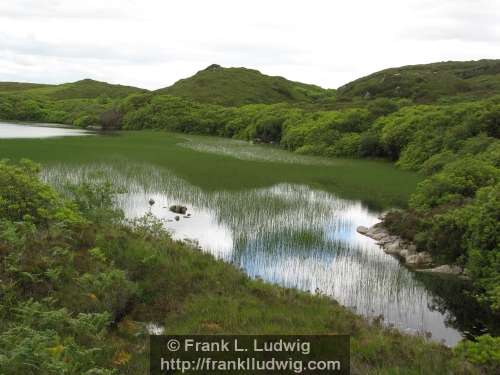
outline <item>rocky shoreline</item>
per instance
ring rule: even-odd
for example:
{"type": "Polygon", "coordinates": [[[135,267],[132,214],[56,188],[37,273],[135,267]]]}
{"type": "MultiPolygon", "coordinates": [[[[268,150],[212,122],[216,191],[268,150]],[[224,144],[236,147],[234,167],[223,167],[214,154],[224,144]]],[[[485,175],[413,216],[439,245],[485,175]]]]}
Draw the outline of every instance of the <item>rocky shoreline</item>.
{"type": "Polygon", "coordinates": [[[431,254],[427,252],[418,252],[416,245],[404,240],[400,237],[389,233],[384,226],[382,221],[369,228],[362,226],[357,227],[357,232],[375,240],[385,253],[397,256],[406,265],[416,270],[414,271],[441,274],[449,274],[464,277],[464,272],[461,267],[454,265],[443,265],[435,266],[431,254]]]}

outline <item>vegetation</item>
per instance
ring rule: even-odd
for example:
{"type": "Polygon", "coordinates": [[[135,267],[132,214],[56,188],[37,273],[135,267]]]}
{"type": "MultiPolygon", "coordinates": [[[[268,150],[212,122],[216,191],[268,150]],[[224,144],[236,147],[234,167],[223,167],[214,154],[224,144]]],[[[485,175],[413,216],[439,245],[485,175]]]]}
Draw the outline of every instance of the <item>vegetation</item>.
{"type": "Polygon", "coordinates": [[[400,168],[420,172],[428,177],[419,187],[410,202],[410,211],[406,212],[404,220],[392,220],[398,224],[389,227],[416,243],[421,250],[429,250],[439,261],[457,263],[466,267],[477,284],[478,297],[494,308],[499,308],[499,261],[494,259],[500,246],[497,234],[498,210],[495,194],[488,192],[498,185],[500,118],[500,98],[497,83],[500,71],[500,63],[496,59],[473,62],[429,64],[386,70],[355,81],[341,88],[337,97],[317,87],[290,82],[282,78],[265,76],[256,71],[240,68],[227,69],[214,65],[168,88],[151,93],[138,89],[86,80],[60,86],[0,85],[0,119],[69,123],[83,127],[98,125],[105,129],[161,129],[178,132],[224,136],[266,143],[280,144],[284,148],[298,153],[335,157],[351,157],[385,158],[395,161],[400,168]],[[473,212],[483,216],[487,211],[491,217],[490,226],[479,235],[473,212]],[[442,233],[455,233],[452,239],[442,233]]]}
{"type": "Polygon", "coordinates": [[[498,94],[500,90],[500,60],[479,60],[481,61],[458,62],[446,62],[387,69],[356,80],[338,88],[338,99],[343,101],[358,98],[406,98],[421,103],[428,103],[437,101],[462,100],[469,100],[498,94]]]}
{"type": "Polygon", "coordinates": [[[32,121],[67,124],[83,127],[100,125],[101,114],[113,108],[118,100],[134,93],[146,92],[144,90],[128,86],[114,85],[88,79],[81,81],[59,85],[42,85],[22,83],[0,83],[0,119],[22,121],[32,121]]]}
{"type": "Polygon", "coordinates": [[[391,230],[416,243],[419,249],[430,251],[438,262],[455,263],[465,267],[476,287],[477,298],[495,310],[500,311],[500,235],[498,225],[500,214],[498,191],[500,159],[500,96],[500,62],[496,60],[483,60],[474,62],[450,62],[389,69],[360,79],[344,86],[335,94],[314,86],[293,83],[282,78],[265,76],[256,71],[240,68],[227,69],[214,65],[166,89],[145,93],[137,89],[108,85],[87,80],[73,84],[28,89],[24,86],[13,92],[11,84],[8,93],[0,93],[0,118],[69,123],[84,127],[99,124],[104,128],[120,128],[128,130],[155,129],[238,138],[260,143],[273,143],[298,153],[332,157],[367,158],[384,158],[395,162],[402,169],[418,172],[426,176],[409,202],[409,210],[392,214],[386,223],[391,230]]]}
{"type": "Polygon", "coordinates": [[[239,106],[250,104],[299,103],[308,103],[316,101],[326,96],[334,95],[334,90],[326,90],[316,86],[290,81],[282,77],[274,77],[261,74],[259,71],[245,68],[226,68],[213,64],[192,77],[180,80],[171,86],[157,91],[158,94],[166,94],[191,99],[203,104],[214,104],[226,106],[239,106]]]}
{"type": "Polygon", "coordinates": [[[330,160],[297,155],[275,148],[248,145],[248,149],[243,152],[243,156],[254,155],[252,157],[241,160],[241,144],[237,145],[234,156],[225,155],[201,148],[200,153],[195,145],[212,143],[213,150],[227,150],[233,142],[217,137],[204,137],[200,140],[195,136],[153,131],[126,131],[118,135],[37,139],[18,139],[0,140],[0,158],[8,158],[12,160],[27,158],[48,166],[58,166],[62,162],[75,169],[90,164],[112,164],[125,171],[130,163],[159,168],[168,169],[191,185],[199,187],[206,191],[234,191],[263,188],[282,183],[299,184],[307,184],[349,199],[361,200],[372,207],[381,210],[396,206],[404,206],[420,180],[414,173],[400,170],[387,162],[377,161],[344,159],[330,160]]]}
{"type": "Polygon", "coordinates": [[[147,370],[147,321],[163,325],[169,333],[342,333],[351,335],[352,374],[437,373],[472,374],[497,373],[499,352],[489,341],[497,339],[485,337],[475,343],[463,344],[454,352],[443,346],[427,342],[424,338],[404,335],[394,330],[380,327],[376,322],[369,324],[330,299],[270,285],[258,280],[252,280],[231,266],[182,243],[172,241],[160,222],[150,215],[131,222],[124,221],[123,216],[113,205],[113,187],[107,183],[101,186],[89,184],[73,187],[71,197],[64,198],[38,180],[36,164],[24,161],[17,165],[1,161],[0,169],[0,185],[0,371],[4,374],[144,374],[147,370]]]}

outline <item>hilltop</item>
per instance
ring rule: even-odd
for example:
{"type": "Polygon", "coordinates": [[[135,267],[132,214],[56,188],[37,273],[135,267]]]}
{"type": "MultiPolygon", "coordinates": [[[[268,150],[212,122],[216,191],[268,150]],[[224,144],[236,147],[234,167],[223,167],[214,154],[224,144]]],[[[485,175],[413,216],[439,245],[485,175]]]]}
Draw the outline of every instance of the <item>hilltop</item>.
{"type": "Polygon", "coordinates": [[[44,84],[29,83],[17,82],[0,82],[0,93],[12,92],[29,90],[34,89],[49,87],[51,87],[54,85],[44,84]]]}
{"type": "MultiPolygon", "coordinates": [[[[265,104],[288,103],[293,105],[308,104],[332,104],[336,101],[341,108],[352,101],[385,98],[397,99],[402,98],[409,99],[417,103],[432,103],[437,101],[482,99],[497,94],[500,90],[500,60],[481,60],[477,61],[458,62],[454,61],[405,66],[386,69],[355,80],[336,89],[324,89],[319,86],[292,81],[279,76],[270,76],[263,74],[257,70],[240,67],[227,68],[214,64],[190,77],[178,81],[171,86],[154,91],[155,95],[169,95],[189,99],[202,104],[215,104],[225,106],[240,106],[250,104],[265,104]]],[[[22,93],[53,100],[80,99],[91,99],[104,96],[114,99],[123,98],[132,94],[148,93],[148,90],[135,87],[108,83],[89,79],[84,79],[76,82],[57,85],[13,82],[0,82],[0,94],[22,93]]]]}
{"type": "Polygon", "coordinates": [[[8,82],[0,82],[0,93],[11,93],[20,92],[34,96],[45,97],[54,100],[79,99],[89,99],[96,98],[100,96],[106,96],[110,98],[122,98],[131,94],[147,92],[147,90],[129,86],[119,85],[88,79],[85,79],[71,83],[66,83],[58,85],[50,85],[26,83],[8,82]]]}
{"type": "Polygon", "coordinates": [[[478,60],[480,61],[457,62],[452,61],[418,65],[413,65],[387,69],[372,74],[358,79],[338,88],[337,96],[340,101],[361,98],[369,99],[382,97],[391,98],[407,98],[416,102],[427,103],[446,98],[458,96],[467,99],[491,96],[500,92],[500,60],[478,60]]]}
{"type": "Polygon", "coordinates": [[[265,75],[255,69],[239,68],[226,68],[213,64],[191,77],[177,81],[174,85],[156,91],[156,93],[188,98],[201,103],[214,104],[226,106],[239,106],[247,104],[271,104],[284,102],[289,103],[312,102],[325,95],[332,90],[325,90],[318,86],[291,81],[282,77],[265,75]]]}

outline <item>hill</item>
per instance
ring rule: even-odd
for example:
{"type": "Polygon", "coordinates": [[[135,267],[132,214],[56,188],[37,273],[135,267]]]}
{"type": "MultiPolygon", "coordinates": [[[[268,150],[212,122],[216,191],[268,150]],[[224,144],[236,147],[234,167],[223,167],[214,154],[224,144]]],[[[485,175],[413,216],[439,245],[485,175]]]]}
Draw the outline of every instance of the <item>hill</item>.
{"type": "Polygon", "coordinates": [[[239,106],[247,104],[261,104],[313,102],[326,95],[332,91],[323,89],[317,86],[290,81],[285,78],[265,75],[256,70],[244,68],[225,68],[214,64],[188,78],[180,80],[173,85],[156,91],[156,93],[167,94],[192,99],[200,103],[215,104],[226,106],[239,106]]]}
{"type": "Polygon", "coordinates": [[[353,99],[357,97],[370,98],[386,97],[391,98],[407,98],[422,103],[429,103],[441,99],[458,96],[466,99],[491,96],[500,92],[500,60],[478,60],[480,61],[457,62],[444,62],[420,65],[415,65],[386,69],[358,79],[339,88],[336,96],[340,101],[353,99]]]}
{"type": "Polygon", "coordinates": [[[147,92],[147,90],[129,86],[119,85],[88,79],[84,79],[73,83],[59,85],[52,91],[47,94],[52,98],[58,100],[58,99],[93,98],[101,96],[106,96],[110,98],[122,98],[131,94],[147,92]]]}
{"type": "Polygon", "coordinates": [[[100,124],[102,115],[111,109],[117,102],[132,94],[146,93],[147,90],[129,86],[118,85],[87,79],[75,82],[56,85],[45,85],[5,82],[0,84],[0,119],[5,120],[30,121],[53,123],[69,124],[81,127],[94,126],[100,124]]]}
{"type": "Polygon", "coordinates": [[[148,92],[147,90],[129,86],[119,85],[88,79],[84,79],[76,82],[57,85],[49,85],[25,83],[7,82],[0,82],[0,93],[11,93],[20,92],[34,96],[43,97],[54,100],[79,99],[91,99],[103,96],[111,98],[123,98],[131,94],[148,92]]]}
{"type": "Polygon", "coordinates": [[[53,85],[43,84],[30,83],[14,82],[0,82],[0,93],[10,92],[23,91],[27,90],[41,88],[50,87],[53,85]]]}

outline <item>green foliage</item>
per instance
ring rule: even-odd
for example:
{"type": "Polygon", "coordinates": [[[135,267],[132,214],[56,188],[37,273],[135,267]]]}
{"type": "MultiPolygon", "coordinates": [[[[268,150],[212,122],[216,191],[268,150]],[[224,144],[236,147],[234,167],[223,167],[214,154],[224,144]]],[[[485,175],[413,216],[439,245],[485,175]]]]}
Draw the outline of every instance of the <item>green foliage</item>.
{"type": "Polygon", "coordinates": [[[442,172],[436,174],[427,179],[420,184],[411,200],[411,206],[418,210],[423,211],[442,205],[456,205],[467,201],[467,199],[472,199],[478,189],[485,186],[493,185],[500,179],[500,171],[490,164],[472,157],[467,157],[446,165],[442,172]]]}
{"type": "Polygon", "coordinates": [[[68,186],[71,198],[78,208],[81,213],[92,222],[97,223],[109,223],[118,222],[123,219],[123,213],[116,208],[114,197],[119,192],[109,181],[102,183],[97,183],[87,182],[76,185],[68,186]]]}
{"type": "MultiPolygon", "coordinates": [[[[0,212],[0,341],[0,373],[5,374],[143,374],[147,372],[147,336],[144,323],[150,321],[165,325],[170,333],[308,333],[342,333],[351,335],[352,366],[360,373],[427,373],[446,372],[476,374],[476,370],[443,346],[426,342],[423,338],[408,336],[368,323],[328,298],[270,285],[258,280],[252,280],[234,267],[186,245],[172,240],[159,221],[150,215],[124,225],[119,219],[107,224],[98,220],[47,235],[46,228],[32,222],[16,221],[0,212]]],[[[94,217],[114,199],[107,196],[112,190],[105,187],[101,193],[91,188],[90,197],[70,205],[83,208],[82,216],[94,217]]],[[[36,185],[29,190],[39,190],[30,169],[11,165],[4,165],[2,174],[26,173],[25,181],[36,185]]]]}
{"type": "MultiPolygon", "coordinates": [[[[95,273],[85,273],[76,280],[82,291],[90,296],[94,303],[88,305],[90,310],[96,312],[113,312],[115,320],[119,315],[124,313],[127,305],[137,292],[137,286],[127,278],[126,273],[122,270],[112,269],[108,271],[95,273]]],[[[95,250],[92,255],[95,259],[95,250]]],[[[102,264],[102,259],[97,258],[102,264]]]]}
{"type": "Polygon", "coordinates": [[[15,221],[28,221],[36,223],[43,223],[47,226],[50,222],[57,221],[72,224],[80,223],[83,219],[74,209],[73,205],[61,199],[53,189],[45,184],[39,181],[37,173],[39,172],[38,166],[28,161],[23,161],[18,165],[12,165],[4,161],[0,161],[0,217],[15,221]]]}
{"type": "Polygon", "coordinates": [[[489,335],[482,335],[474,342],[468,341],[464,341],[457,346],[454,350],[459,356],[463,357],[472,363],[479,365],[485,374],[498,374],[500,371],[500,337],[493,337],[489,335]]]}
{"type": "Polygon", "coordinates": [[[51,123],[58,123],[74,125],[80,127],[85,127],[97,125],[102,114],[112,109],[115,101],[131,95],[145,92],[145,90],[127,86],[115,85],[86,79],[81,81],[59,85],[41,85],[0,83],[0,119],[26,121],[37,121],[51,123]]]}
{"type": "Polygon", "coordinates": [[[321,98],[331,95],[330,92],[317,86],[293,82],[281,77],[273,77],[262,74],[256,70],[241,68],[224,68],[217,65],[212,65],[192,77],[180,80],[171,86],[157,91],[159,93],[188,98],[200,103],[213,104],[225,106],[239,106],[251,104],[295,103],[316,101],[321,98]]]}
{"type": "Polygon", "coordinates": [[[500,231],[498,223],[500,222],[500,185],[498,184],[482,188],[477,193],[477,197],[474,202],[466,211],[468,225],[465,237],[465,241],[468,251],[468,262],[467,267],[471,275],[483,292],[480,297],[483,300],[494,309],[500,311],[500,231]]]}
{"type": "Polygon", "coordinates": [[[0,82],[0,92],[15,92],[33,89],[46,87],[50,87],[53,85],[39,84],[31,83],[9,82],[0,82]]]}
{"type": "Polygon", "coordinates": [[[344,133],[334,144],[334,145],[328,148],[327,151],[328,156],[337,156],[341,157],[344,156],[351,157],[355,157],[359,156],[360,144],[360,139],[361,137],[359,133],[344,133]]]}
{"type": "Polygon", "coordinates": [[[46,96],[51,99],[56,100],[83,99],[97,99],[100,104],[103,104],[111,98],[123,98],[131,94],[145,92],[145,90],[129,86],[115,85],[104,82],[97,81],[89,79],[85,79],[77,82],[39,88],[29,90],[29,93],[33,95],[46,96]]]}
{"type": "Polygon", "coordinates": [[[339,100],[351,100],[356,97],[361,98],[407,98],[415,101],[428,103],[436,100],[459,96],[464,98],[475,97],[482,97],[498,93],[500,88],[498,77],[500,70],[500,60],[481,60],[480,61],[458,62],[448,62],[420,65],[406,66],[398,68],[387,69],[356,80],[339,88],[337,93],[339,100]]]}
{"type": "MultiPolygon", "coordinates": [[[[241,68],[224,68],[214,65],[167,88],[154,92],[89,80],[54,86],[5,83],[0,85],[0,118],[65,123],[85,127],[101,124],[128,130],[151,129],[229,137],[261,143],[275,143],[288,150],[303,154],[336,157],[387,158],[403,169],[420,172],[427,177],[420,185],[410,201],[410,209],[401,224],[389,223],[393,230],[416,242],[421,249],[432,252],[436,260],[464,264],[473,277],[479,298],[498,309],[497,260],[491,243],[473,238],[480,233],[473,222],[495,208],[495,199],[484,199],[484,192],[498,185],[500,162],[500,60],[482,60],[467,62],[449,62],[388,69],[357,80],[342,87],[337,92],[261,74],[257,71],[241,68]]],[[[50,220],[56,213],[36,212],[12,202],[20,195],[12,190],[9,204],[0,194],[0,208],[21,220],[24,214],[34,215],[36,220],[50,220]]],[[[80,209],[91,221],[103,216],[116,217],[109,209],[92,213],[85,209],[85,193],[80,191],[80,209]]],[[[213,179],[213,169],[208,178],[206,168],[199,167],[198,180],[213,179]]],[[[248,185],[264,179],[260,171],[247,178],[248,185]]],[[[494,220],[487,219],[484,232],[494,232],[494,220]]],[[[232,179],[227,177],[219,180],[230,186],[232,179]]],[[[59,212],[70,220],[71,212],[59,212]]]]}

